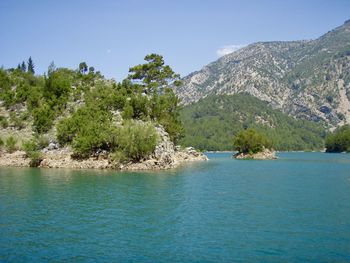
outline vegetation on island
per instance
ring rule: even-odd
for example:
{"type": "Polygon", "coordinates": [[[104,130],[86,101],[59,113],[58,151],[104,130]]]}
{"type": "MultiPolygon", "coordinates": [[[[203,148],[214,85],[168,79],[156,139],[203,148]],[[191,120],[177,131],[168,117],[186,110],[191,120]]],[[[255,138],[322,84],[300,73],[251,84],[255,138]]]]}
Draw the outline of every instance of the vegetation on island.
{"type": "Polygon", "coordinates": [[[239,132],[234,138],[233,144],[234,146],[234,150],[238,151],[238,153],[249,154],[249,155],[264,151],[264,149],[271,149],[272,147],[271,142],[267,139],[265,135],[262,134],[253,129],[249,128],[249,129],[239,132]]]}
{"type": "Polygon", "coordinates": [[[345,125],[338,128],[332,133],[327,136],[326,141],[326,152],[350,152],[350,125],[345,125]]]}
{"type": "MultiPolygon", "coordinates": [[[[101,153],[111,154],[112,159],[123,161],[138,161],[154,151],[158,139],[156,129],[156,125],[161,125],[169,135],[174,144],[181,138],[182,126],[179,117],[179,101],[171,87],[180,85],[180,77],[165,63],[161,55],[151,54],[145,57],[145,63],[130,68],[128,77],[120,82],[105,79],[94,67],[88,66],[86,62],[81,62],[76,70],[64,68],[57,68],[52,61],[45,75],[35,75],[34,63],[31,57],[25,62],[18,64],[17,68],[6,69],[0,68],[0,101],[2,110],[0,114],[0,123],[3,129],[10,129],[21,130],[31,128],[34,134],[34,138],[26,138],[20,143],[35,167],[40,161],[40,138],[46,135],[58,142],[61,146],[70,145],[76,158],[86,158],[101,153]]],[[[1,141],[9,151],[14,151],[13,137],[9,137],[6,141],[1,141]]]]}

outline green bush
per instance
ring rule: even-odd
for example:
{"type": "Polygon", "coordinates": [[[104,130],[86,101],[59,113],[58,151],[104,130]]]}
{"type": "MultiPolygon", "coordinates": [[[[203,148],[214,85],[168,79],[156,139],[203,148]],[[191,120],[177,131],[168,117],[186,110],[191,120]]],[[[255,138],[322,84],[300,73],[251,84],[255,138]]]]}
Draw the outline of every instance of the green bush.
{"type": "Polygon", "coordinates": [[[65,145],[71,143],[73,140],[79,128],[79,120],[76,116],[76,113],[71,116],[71,117],[63,119],[58,122],[56,126],[57,132],[56,136],[58,141],[61,145],[65,145]]]}
{"type": "Polygon", "coordinates": [[[8,152],[11,153],[17,150],[17,149],[16,145],[17,141],[14,137],[11,136],[7,138],[5,143],[5,147],[8,152]]]}
{"type": "Polygon", "coordinates": [[[149,124],[133,122],[128,122],[119,130],[118,137],[118,150],[124,154],[127,159],[134,161],[138,161],[145,157],[154,151],[157,141],[158,136],[153,125],[149,124]]]}
{"type": "Polygon", "coordinates": [[[4,70],[5,69],[0,68],[0,84],[1,82],[0,89],[0,99],[2,100],[5,107],[8,108],[12,105],[15,104],[15,93],[12,89],[13,84],[14,84],[12,80],[9,75],[11,75],[9,73],[4,70]]]}
{"type": "Polygon", "coordinates": [[[37,144],[39,148],[39,149],[43,149],[47,147],[48,147],[49,143],[49,139],[45,136],[41,135],[43,136],[38,136],[37,139],[37,144]]]}
{"type": "Polygon", "coordinates": [[[68,118],[61,120],[57,125],[57,140],[61,145],[70,144],[71,142],[74,152],[74,156],[80,158],[86,158],[99,150],[111,150],[115,148],[116,144],[116,129],[112,123],[112,117],[110,112],[104,111],[98,108],[85,106],[79,109],[68,118]]]}
{"type": "Polygon", "coordinates": [[[29,159],[30,157],[30,166],[33,167],[38,167],[43,159],[42,153],[40,151],[40,147],[37,141],[33,140],[31,140],[24,143],[23,142],[22,148],[26,153],[26,155],[29,159]]]}
{"type": "Polygon", "coordinates": [[[350,125],[345,125],[337,129],[331,134],[326,138],[326,151],[329,152],[350,152],[350,125]]]}
{"type": "Polygon", "coordinates": [[[28,154],[29,153],[34,151],[38,151],[39,149],[39,147],[36,141],[32,140],[28,141],[27,141],[22,144],[22,150],[26,152],[27,156],[28,154]]]}
{"type": "Polygon", "coordinates": [[[133,115],[131,116],[135,119],[140,119],[145,120],[149,115],[148,111],[149,105],[149,101],[147,97],[141,94],[135,94],[135,95],[131,97],[130,104],[131,105],[133,110],[133,115]]]}
{"type": "Polygon", "coordinates": [[[0,123],[2,128],[4,128],[4,129],[8,127],[8,121],[6,117],[1,116],[0,119],[0,123]]]}
{"type": "Polygon", "coordinates": [[[31,152],[29,156],[30,160],[31,158],[29,165],[32,167],[38,167],[41,163],[43,159],[42,153],[38,151],[34,151],[36,152],[31,152]]]}
{"type": "Polygon", "coordinates": [[[116,144],[115,139],[115,132],[111,129],[104,129],[97,124],[90,122],[86,127],[79,131],[79,133],[74,139],[72,143],[73,150],[74,152],[74,156],[78,158],[87,158],[91,155],[99,151],[100,150],[104,150],[108,151],[114,148],[115,144],[116,144]]]}
{"type": "Polygon", "coordinates": [[[126,103],[123,109],[122,116],[124,120],[129,120],[133,118],[134,112],[133,107],[128,103],[126,103]]]}
{"type": "Polygon", "coordinates": [[[33,116],[33,127],[36,132],[40,134],[47,132],[50,130],[53,124],[53,121],[55,117],[55,114],[53,110],[48,104],[45,104],[40,107],[35,109],[34,109],[32,114],[33,116]]]}
{"type": "Polygon", "coordinates": [[[40,102],[42,98],[42,91],[40,87],[31,87],[30,93],[28,94],[26,103],[27,105],[28,110],[31,112],[35,109],[39,107],[40,106],[40,102]]]}
{"type": "Polygon", "coordinates": [[[51,72],[45,82],[43,90],[43,95],[46,100],[50,102],[51,105],[61,107],[65,105],[68,100],[69,94],[71,91],[71,82],[75,72],[67,69],[61,68],[51,72]]]}
{"type": "Polygon", "coordinates": [[[270,148],[271,144],[264,135],[259,133],[253,129],[246,129],[248,130],[241,131],[234,139],[234,148],[240,153],[248,154],[252,154],[263,151],[265,147],[266,148],[270,148]]]}
{"type": "Polygon", "coordinates": [[[0,149],[3,147],[4,143],[5,142],[1,139],[3,138],[0,138],[0,149]]]}

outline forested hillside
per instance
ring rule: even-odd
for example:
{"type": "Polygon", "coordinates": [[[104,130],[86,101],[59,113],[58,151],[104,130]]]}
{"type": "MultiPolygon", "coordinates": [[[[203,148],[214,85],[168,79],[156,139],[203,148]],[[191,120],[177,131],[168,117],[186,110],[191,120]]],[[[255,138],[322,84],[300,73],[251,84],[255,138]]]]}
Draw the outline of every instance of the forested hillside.
{"type": "Polygon", "coordinates": [[[316,123],[309,121],[296,119],[274,109],[266,103],[246,93],[241,93],[234,95],[229,95],[211,96],[195,103],[184,107],[181,112],[181,118],[184,128],[184,138],[180,141],[184,145],[192,145],[203,150],[233,150],[233,137],[243,129],[252,128],[264,134],[271,140],[274,147],[278,150],[321,150],[324,146],[325,128],[322,123],[316,123]]]}

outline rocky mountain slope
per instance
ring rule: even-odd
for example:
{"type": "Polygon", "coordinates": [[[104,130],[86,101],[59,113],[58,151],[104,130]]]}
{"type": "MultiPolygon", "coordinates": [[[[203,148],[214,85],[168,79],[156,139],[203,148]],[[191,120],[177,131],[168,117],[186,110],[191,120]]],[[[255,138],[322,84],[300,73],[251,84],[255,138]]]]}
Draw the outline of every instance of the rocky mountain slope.
{"type": "Polygon", "coordinates": [[[200,70],[189,75],[183,79],[184,85],[176,89],[177,94],[184,104],[189,104],[211,95],[220,95],[225,94],[230,95],[242,92],[246,92],[268,103],[273,107],[298,118],[316,121],[325,121],[333,127],[350,122],[350,19],[341,26],[327,33],[316,40],[284,42],[280,41],[255,43],[224,56],[200,70]]]}

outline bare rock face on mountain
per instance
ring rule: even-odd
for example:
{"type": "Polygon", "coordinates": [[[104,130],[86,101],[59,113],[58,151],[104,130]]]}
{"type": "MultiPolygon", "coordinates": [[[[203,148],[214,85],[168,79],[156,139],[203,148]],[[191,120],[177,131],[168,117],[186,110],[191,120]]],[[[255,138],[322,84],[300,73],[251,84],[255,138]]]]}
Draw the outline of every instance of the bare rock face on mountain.
{"type": "Polygon", "coordinates": [[[183,79],[184,85],[176,90],[177,94],[185,105],[211,95],[232,94],[247,92],[260,99],[268,102],[271,106],[296,117],[316,121],[326,121],[333,127],[350,122],[350,20],[339,27],[327,33],[316,40],[283,42],[264,42],[252,44],[225,56],[206,66],[202,70],[192,73],[183,79]]]}

